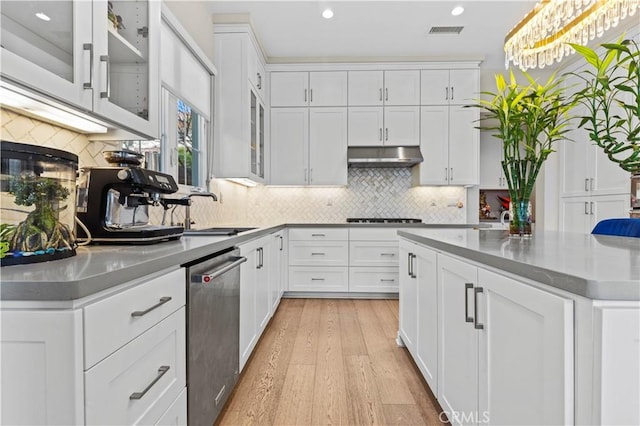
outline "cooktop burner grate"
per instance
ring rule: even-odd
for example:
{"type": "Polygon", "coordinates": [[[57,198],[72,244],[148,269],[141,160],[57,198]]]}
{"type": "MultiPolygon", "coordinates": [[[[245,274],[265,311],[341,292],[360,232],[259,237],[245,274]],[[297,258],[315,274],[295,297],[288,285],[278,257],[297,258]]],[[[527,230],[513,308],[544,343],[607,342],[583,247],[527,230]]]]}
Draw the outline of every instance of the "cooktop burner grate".
{"type": "Polygon", "coordinates": [[[346,218],[347,223],[421,223],[422,221],[421,219],[411,218],[346,218]]]}

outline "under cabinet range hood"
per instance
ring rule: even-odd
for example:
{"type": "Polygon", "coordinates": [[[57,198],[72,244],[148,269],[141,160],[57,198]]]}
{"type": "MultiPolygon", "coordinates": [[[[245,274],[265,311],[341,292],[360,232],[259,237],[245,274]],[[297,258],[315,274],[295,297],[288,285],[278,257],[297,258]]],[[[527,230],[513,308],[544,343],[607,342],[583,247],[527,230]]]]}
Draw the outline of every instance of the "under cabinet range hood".
{"type": "Polygon", "coordinates": [[[423,161],[423,157],[418,146],[363,146],[359,147],[348,147],[348,163],[349,167],[411,167],[423,161]]]}

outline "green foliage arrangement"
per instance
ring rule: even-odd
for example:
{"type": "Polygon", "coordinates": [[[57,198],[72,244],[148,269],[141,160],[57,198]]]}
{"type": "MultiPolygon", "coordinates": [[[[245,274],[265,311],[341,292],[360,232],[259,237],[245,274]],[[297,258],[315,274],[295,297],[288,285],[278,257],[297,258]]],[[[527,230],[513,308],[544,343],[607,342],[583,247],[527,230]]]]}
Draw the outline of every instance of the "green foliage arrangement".
{"type": "Polygon", "coordinates": [[[537,83],[535,79],[526,72],[522,73],[528,84],[519,84],[512,70],[507,81],[502,74],[495,75],[497,92],[483,92],[482,95],[489,98],[479,100],[477,106],[485,111],[485,115],[495,125],[481,126],[480,130],[488,130],[496,132],[492,135],[502,141],[503,151],[502,167],[507,180],[509,193],[512,203],[516,203],[516,209],[521,209],[520,213],[511,218],[511,228],[518,227],[521,234],[530,232],[522,228],[529,202],[536,180],[544,162],[554,150],[554,143],[564,139],[568,129],[570,103],[564,94],[563,80],[554,74],[543,84],[537,83]]]}
{"type": "Polygon", "coordinates": [[[584,106],[588,114],[580,117],[580,126],[588,130],[590,140],[603,149],[610,160],[615,162],[623,169],[634,174],[640,174],[640,52],[636,41],[618,39],[617,43],[603,44],[604,52],[601,57],[591,48],[570,43],[572,48],[586,60],[591,67],[578,73],[570,73],[584,81],[584,88],[576,92],[574,96],[576,102],[584,106]]]}

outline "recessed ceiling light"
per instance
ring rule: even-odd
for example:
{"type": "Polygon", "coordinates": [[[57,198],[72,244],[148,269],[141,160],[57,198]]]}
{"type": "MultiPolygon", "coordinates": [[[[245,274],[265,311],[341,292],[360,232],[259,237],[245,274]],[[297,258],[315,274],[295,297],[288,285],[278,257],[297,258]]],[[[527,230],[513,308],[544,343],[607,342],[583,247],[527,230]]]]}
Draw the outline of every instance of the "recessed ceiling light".
{"type": "Polygon", "coordinates": [[[39,12],[35,14],[36,17],[44,21],[50,21],[51,19],[49,16],[42,12],[39,12]]]}
{"type": "Polygon", "coordinates": [[[464,8],[461,6],[456,6],[451,12],[451,13],[453,16],[457,16],[461,15],[464,11],[464,8]]]}
{"type": "Polygon", "coordinates": [[[322,12],[322,16],[326,19],[330,19],[332,18],[334,14],[332,10],[328,8],[322,12]]]}

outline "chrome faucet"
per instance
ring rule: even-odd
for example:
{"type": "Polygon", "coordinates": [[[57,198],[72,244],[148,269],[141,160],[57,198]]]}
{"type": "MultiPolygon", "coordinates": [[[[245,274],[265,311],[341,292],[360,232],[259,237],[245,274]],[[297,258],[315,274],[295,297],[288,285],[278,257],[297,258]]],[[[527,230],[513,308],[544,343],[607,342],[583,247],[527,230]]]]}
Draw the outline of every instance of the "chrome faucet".
{"type": "Polygon", "coordinates": [[[185,206],[185,212],[184,229],[187,230],[191,229],[191,224],[196,222],[191,223],[190,211],[191,201],[192,197],[196,196],[201,197],[211,197],[214,202],[218,200],[217,196],[210,192],[192,192],[181,199],[185,200],[189,200],[185,206]]]}

